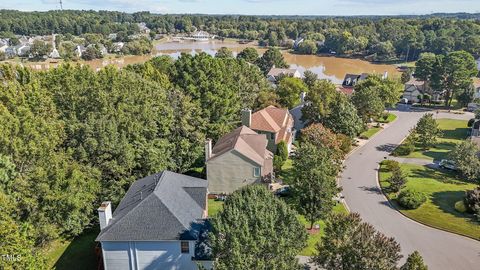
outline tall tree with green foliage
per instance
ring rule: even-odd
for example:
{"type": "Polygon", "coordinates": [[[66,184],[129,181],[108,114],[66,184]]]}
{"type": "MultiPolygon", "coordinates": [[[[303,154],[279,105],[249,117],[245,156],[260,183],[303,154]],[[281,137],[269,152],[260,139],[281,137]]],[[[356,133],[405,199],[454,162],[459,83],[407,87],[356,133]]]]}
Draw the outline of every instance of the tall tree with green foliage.
{"type": "Polygon", "coordinates": [[[478,156],[479,148],[476,144],[468,140],[456,145],[454,149],[448,154],[450,159],[455,163],[455,166],[466,179],[470,181],[480,181],[480,160],[478,156]]]}
{"type": "Polygon", "coordinates": [[[309,91],[305,99],[305,104],[302,110],[302,120],[308,123],[321,123],[325,117],[329,115],[331,111],[335,106],[334,103],[339,94],[336,90],[336,88],[334,84],[327,80],[317,80],[309,87],[309,91]]]}
{"type": "Polygon", "coordinates": [[[277,68],[288,68],[289,66],[285,61],[283,56],[281,52],[276,48],[270,48],[257,60],[257,64],[261,71],[266,75],[274,65],[277,68]]]}
{"type": "Polygon", "coordinates": [[[392,270],[397,269],[397,265],[402,256],[400,253],[400,245],[396,242],[394,238],[390,238],[375,230],[373,226],[362,221],[359,214],[355,213],[347,215],[342,215],[338,214],[328,219],[326,223],[325,234],[317,245],[317,255],[313,257],[313,261],[320,267],[327,269],[336,269],[340,270],[361,269],[392,270]]]}
{"type": "Polygon", "coordinates": [[[318,79],[318,75],[315,73],[309,70],[306,70],[303,74],[303,80],[304,82],[310,90],[313,86],[314,86],[318,79]]]}
{"type": "Polygon", "coordinates": [[[436,69],[437,65],[438,58],[437,57],[434,53],[421,53],[420,56],[419,60],[416,62],[415,67],[415,76],[417,79],[425,81],[427,87],[428,89],[430,85],[432,80],[435,73],[439,72],[440,71],[436,69]]]}
{"type": "Polygon", "coordinates": [[[428,267],[424,262],[422,257],[418,251],[415,251],[409,255],[405,263],[400,269],[401,270],[428,270],[428,267]]]}
{"type": "Polygon", "coordinates": [[[226,200],[221,211],[211,219],[212,225],[212,231],[210,235],[212,251],[215,258],[214,268],[219,270],[226,269],[297,269],[299,265],[296,257],[304,247],[308,236],[303,226],[298,220],[295,211],[291,210],[285,202],[277,198],[262,185],[250,185],[232,193],[226,200]]]}
{"type": "Polygon", "coordinates": [[[292,181],[291,185],[294,195],[299,213],[305,216],[306,220],[310,223],[310,228],[312,228],[315,222],[328,216],[332,211],[336,203],[334,198],[339,191],[336,182],[336,175],[340,169],[338,165],[332,162],[331,152],[326,148],[318,147],[310,142],[302,142],[293,158],[294,172],[295,177],[292,181]]]}
{"type": "Polygon", "coordinates": [[[319,148],[324,148],[330,151],[330,154],[332,162],[340,167],[343,160],[345,154],[341,148],[341,142],[339,138],[337,138],[337,134],[334,133],[329,129],[319,123],[314,123],[301,130],[300,141],[313,144],[319,148]]]}
{"type": "Polygon", "coordinates": [[[407,179],[402,170],[399,166],[394,166],[392,170],[392,174],[387,180],[387,181],[390,185],[389,186],[389,190],[396,192],[400,191],[405,185],[407,181],[407,179]]]}
{"type": "Polygon", "coordinates": [[[15,205],[14,201],[2,192],[0,190],[0,237],[1,241],[0,248],[0,253],[2,256],[0,262],[0,267],[3,269],[12,269],[16,270],[31,269],[46,269],[46,264],[45,259],[35,247],[32,235],[32,226],[28,224],[22,224],[12,218],[19,215],[15,211],[15,205]]]}
{"type": "Polygon", "coordinates": [[[378,117],[385,109],[385,105],[383,101],[379,95],[377,90],[368,86],[367,88],[363,88],[359,91],[355,91],[351,99],[352,102],[356,108],[358,114],[364,122],[368,122],[370,118],[378,117]]]}
{"type": "Polygon", "coordinates": [[[249,63],[254,64],[258,60],[259,56],[258,52],[255,48],[249,47],[247,47],[238,54],[237,57],[238,59],[242,59],[249,63]]]}
{"type": "Polygon", "coordinates": [[[445,105],[450,107],[453,98],[460,95],[466,91],[472,89],[473,82],[472,77],[476,76],[478,72],[477,67],[475,60],[471,54],[465,51],[456,51],[450,53],[444,58],[443,62],[443,75],[441,79],[442,83],[443,89],[446,90],[445,97],[445,105]]]}
{"type": "Polygon", "coordinates": [[[270,91],[270,87],[264,76],[259,72],[258,68],[250,65],[246,62],[231,58],[214,58],[205,53],[201,53],[194,56],[188,54],[184,54],[176,61],[171,71],[170,77],[175,86],[181,89],[201,108],[202,116],[207,122],[204,131],[209,138],[216,139],[230,131],[236,126],[240,113],[243,108],[254,108],[259,93],[263,91],[270,91]]]}
{"type": "Polygon", "coordinates": [[[413,129],[415,130],[416,142],[424,149],[428,149],[433,146],[437,143],[437,138],[441,135],[441,131],[438,126],[438,124],[434,118],[432,113],[427,113],[421,117],[417,123],[416,127],[413,129]]]}
{"type": "Polygon", "coordinates": [[[222,47],[216,52],[215,57],[220,58],[233,58],[233,52],[229,49],[226,47],[222,47]]]}
{"type": "Polygon", "coordinates": [[[298,78],[290,77],[283,77],[278,84],[277,91],[276,91],[279,97],[279,103],[284,107],[288,108],[292,108],[300,104],[300,93],[309,91],[308,89],[302,80],[298,78]]]}
{"type": "Polygon", "coordinates": [[[345,95],[338,95],[332,105],[330,113],[326,117],[320,118],[322,123],[333,131],[337,133],[345,134],[351,138],[354,138],[364,130],[364,124],[358,113],[356,108],[345,95]]]}

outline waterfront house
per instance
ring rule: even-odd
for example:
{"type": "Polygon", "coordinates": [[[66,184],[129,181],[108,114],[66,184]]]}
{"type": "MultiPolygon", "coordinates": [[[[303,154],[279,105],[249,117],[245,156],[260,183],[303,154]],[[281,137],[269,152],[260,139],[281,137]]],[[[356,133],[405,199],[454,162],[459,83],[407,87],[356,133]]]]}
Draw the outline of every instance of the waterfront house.
{"type": "Polygon", "coordinates": [[[273,176],[273,154],[267,148],[267,138],[265,134],[259,134],[245,126],[241,126],[220,138],[212,149],[212,140],[206,140],[205,147],[206,170],[209,192],[213,194],[228,194],[244,186],[255,183],[268,182],[273,176]]]}
{"type": "Polygon", "coordinates": [[[288,76],[296,78],[301,78],[302,76],[300,72],[296,69],[282,68],[276,68],[274,65],[270,70],[267,75],[267,80],[271,82],[271,83],[275,83],[277,81],[277,77],[280,76],[288,76]]]}
{"type": "Polygon", "coordinates": [[[287,108],[278,108],[274,106],[269,106],[252,114],[252,111],[247,109],[242,111],[242,124],[250,128],[260,134],[266,134],[268,142],[267,149],[274,153],[276,153],[278,143],[284,141],[287,145],[289,153],[292,149],[292,144],[295,136],[294,121],[293,117],[287,108]]]}
{"type": "Polygon", "coordinates": [[[368,76],[370,74],[364,73],[363,73],[359,75],[355,74],[346,74],[342,83],[342,87],[345,88],[352,88],[358,83],[363,80],[365,80],[368,76]]]}
{"type": "Polygon", "coordinates": [[[96,239],[101,245],[104,270],[136,270],[151,269],[174,270],[180,269],[191,270],[198,269],[197,263],[204,265],[207,269],[211,269],[211,261],[199,261],[197,255],[195,247],[199,235],[205,227],[204,220],[207,216],[207,180],[188,176],[168,171],[164,171],[135,181],[112,214],[112,204],[108,202],[103,202],[98,210],[101,231],[96,239]]]}

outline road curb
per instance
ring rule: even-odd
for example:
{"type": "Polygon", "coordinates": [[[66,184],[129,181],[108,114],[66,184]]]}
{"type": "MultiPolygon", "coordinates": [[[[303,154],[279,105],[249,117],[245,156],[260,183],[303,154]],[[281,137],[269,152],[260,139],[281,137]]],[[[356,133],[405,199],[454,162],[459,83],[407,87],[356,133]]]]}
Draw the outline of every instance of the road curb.
{"type": "MultiPolygon", "coordinates": [[[[342,165],[343,167],[346,161],[351,155],[364,146],[376,136],[391,126],[391,124],[392,124],[398,120],[399,116],[397,115],[395,116],[397,116],[393,121],[389,122],[386,128],[383,128],[372,136],[372,137],[369,138],[367,143],[361,146],[357,147],[356,147],[349,152],[345,157],[346,158],[342,161],[342,165]]],[[[350,213],[351,211],[348,205],[345,200],[346,199],[342,199],[341,201],[344,206],[345,206],[346,210],[350,213]]],[[[337,179],[337,185],[341,187],[340,182],[341,176],[338,176],[337,179]]]]}
{"type": "Polygon", "coordinates": [[[458,236],[464,237],[475,241],[480,242],[480,239],[477,239],[470,236],[459,233],[453,232],[452,231],[430,225],[420,221],[413,219],[401,212],[399,208],[395,206],[387,196],[384,191],[379,182],[379,177],[381,164],[379,163],[378,162],[376,177],[376,184],[378,188],[379,188],[381,192],[383,197],[390,207],[396,211],[398,213],[407,219],[413,222],[423,226],[427,228],[434,229],[442,231],[458,236]]]}

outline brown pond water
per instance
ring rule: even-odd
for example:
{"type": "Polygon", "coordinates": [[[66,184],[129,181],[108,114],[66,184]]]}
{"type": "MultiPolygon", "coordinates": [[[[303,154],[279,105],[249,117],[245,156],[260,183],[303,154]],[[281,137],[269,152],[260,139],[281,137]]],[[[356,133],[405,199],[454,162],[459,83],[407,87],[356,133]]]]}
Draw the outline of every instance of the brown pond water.
{"type": "MultiPolygon", "coordinates": [[[[302,55],[293,54],[286,51],[282,51],[286,61],[290,64],[292,68],[297,68],[302,74],[305,70],[309,70],[319,75],[319,78],[328,79],[335,83],[341,83],[346,73],[360,74],[363,73],[375,73],[382,74],[387,71],[389,76],[396,77],[400,74],[394,65],[380,64],[374,64],[363,60],[324,56],[302,55]]],[[[215,41],[203,42],[183,41],[181,42],[167,41],[155,45],[154,51],[151,55],[137,56],[125,56],[116,58],[100,59],[89,61],[79,61],[79,63],[89,65],[96,70],[105,66],[111,64],[121,67],[131,64],[142,63],[155,56],[164,55],[168,55],[176,59],[183,53],[187,53],[196,54],[202,52],[213,55],[222,47],[226,47],[233,51],[235,55],[247,47],[256,47],[260,54],[266,50],[259,47],[252,43],[248,44],[240,44],[234,41],[215,41]]],[[[59,63],[34,63],[28,62],[23,64],[36,69],[46,69],[57,66],[59,63]]]]}

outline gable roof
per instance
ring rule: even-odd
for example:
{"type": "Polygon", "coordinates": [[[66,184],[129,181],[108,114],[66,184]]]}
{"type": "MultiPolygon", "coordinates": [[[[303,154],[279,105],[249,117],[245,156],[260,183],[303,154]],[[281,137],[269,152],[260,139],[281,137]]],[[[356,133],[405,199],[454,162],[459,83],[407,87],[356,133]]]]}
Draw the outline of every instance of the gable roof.
{"type": "Polygon", "coordinates": [[[359,75],[357,74],[346,74],[342,83],[342,86],[347,87],[351,87],[355,86],[358,82],[367,78],[369,74],[365,73],[363,73],[359,75]]]}
{"type": "Polygon", "coordinates": [[[200,219],[204,218],[204,212],[206,208],[207,184],[206,180],[166,171],[148,176],[133,183],[113,214],[108,226],[101,231],[96,241],[145,241],[168,240],[194,240],[200,219]]]}
{"type": "Polygon", "coordinates": [[[265,134],[259,134],[246,126],[242,126],[238,128],[220,138],[213,148],[212,151],[212,155],[209,161],[229,151],[234,150],[256,163],[263,167],[265,159],[269,159],[273,158],[273,154],[269,151],[266,148],[268,142],[265,134]]]}
{"type": "Polygon", "coordinates": [[[278,76],[282,74],[289,75],[294,75],[294,74],[299,71],[296,69],[282,68],[278,68],[272,67],[268,73],[267,76],[277,77],[278,76]]]}
{"type": "Polygon", "coordinates": [[[263,109],[252,114],[252,119],[250,128],[254,130],[270,132],[279,134],[276,138],[276,144],[283,140],[288,143],[292,135],[293,122],[293,118],[288,109],[280,108],[271,105],[263,109]]]}

